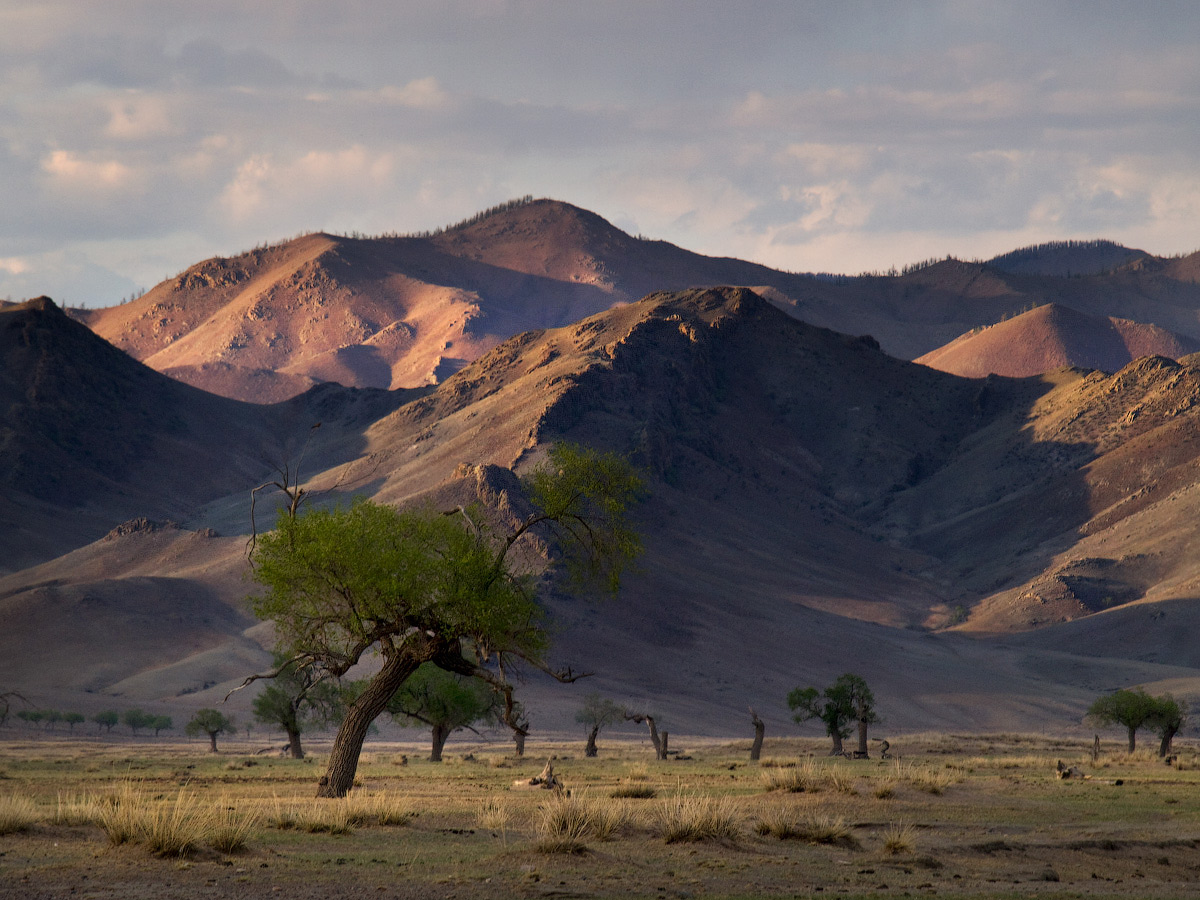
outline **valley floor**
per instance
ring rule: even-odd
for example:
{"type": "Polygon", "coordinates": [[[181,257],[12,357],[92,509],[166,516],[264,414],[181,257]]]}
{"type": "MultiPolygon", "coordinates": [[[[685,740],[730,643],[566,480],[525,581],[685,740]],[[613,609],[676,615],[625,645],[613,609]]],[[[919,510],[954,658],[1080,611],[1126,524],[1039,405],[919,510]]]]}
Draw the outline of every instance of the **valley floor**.
{"type": "Polygon", "coordinates": [[[444,764],[427,763],[423,744],[376,744],[361,760],[359,784],[344,801],[313,799],[321,758],[296,761],[226,749],[211,755],[190,744],[134,745],[12,740],[0,742],[0,898],[190,898],[825,897],[1181,897],[1200,893],[1200,746],[1184,742],[1171,766],[1149,753],[1127,754],[1109,741],[1093,763],[1090,742],[1041,735],[927,735],[907,736],[893,759],[828,759],[824,740],[768,740],[762,762],[748,761],[748,744],[674,738],[677,756],[657,762],[640,743],[602,739],[599,759],[583,759],[579,743],[531,743],[524,758],[503,755],[492,745],[459,744],[444,764]],[[549,760],[571,791],[562,797],[526,784],[549,760]],[[1056,777],[1057,761],[1079,769],[1069,780],[1056,777]]]}

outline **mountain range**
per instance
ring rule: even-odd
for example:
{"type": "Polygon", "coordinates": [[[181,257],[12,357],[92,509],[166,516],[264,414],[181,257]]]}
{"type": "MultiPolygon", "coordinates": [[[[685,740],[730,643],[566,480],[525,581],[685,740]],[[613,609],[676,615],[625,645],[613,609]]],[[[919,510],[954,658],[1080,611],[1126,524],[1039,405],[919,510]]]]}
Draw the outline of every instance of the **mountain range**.
{"type": "MultiPolygon", "coordinates": [[[[1194,634],[1200,566],[1193,551],[1200,503],[1200,371],[1189,356],[1145,355],[1133,332],[1186,351],[1195,259],[1162,260],[1132,251],[1113,271],[1048,274],[945,260],[902,275],[836,279],[780,273],[732,260],[714,260],[625,235],[568,205],[532,200],[435,235],[371,240],[312,235],[233,260],[209,261],[121,308],[68,316],[45,298],[0,309],[0,445],[7,463],[0,537],[7,548],[0,585],[0,684],[55,703],[101,708],[119,701],[166,709],[210,704],[269,659],[270,629],[249,616],[245,575],[251,489],[289,472],[324,503],[365,494],[387,503],[495,501],[559,439],[621,451],[646,473],[649,494],[636,513],[647,552],[616,600],[551,595],[555,658],[596,674],[572,689],[532,679],[522,687],[539,728],[567,728],[586,690],[656,708],[677,733],[742,733],[752,704],[782,733],[787,690],[857,671],[874,687],[889,729],[1072,727],[1097,692],[1132,684],[1200,697],[1194,634]],[[968,377],[898,358],[898,345],[936,347],[986,323],[973,337],[1011,346],[1036,329],[1056,349],[1072,329],[1108,329],[1136,359],[1087,369],[1068,365],[1024,377],[968,377]],[[355,359],[354,345],[328,346],[303,329],[374,312],[366,341],[390,329],[387,284],[413,286],[397,303],[415,317],[409,349],[451,343],[428,372],[377,340],[364,351],[392,373],[386,385],[325,384],[334,369],[303,368],[298,350],[311,344],[324,361],[355,359]],[[224,358],[226,384],[267,386],[257,403],[211,395],[163,374],[187,366],[202,374],[239,309],[248,339],[224,358]],[[275,378],[275,358],[236,355],[269,347],[249,333],[265,321],[281,336],[297,335],[282,374],[321,382],[284,401],[261,403],[289,379],[275,378]],[[1123,330],[1107,316],[1129,320],[1174,303],[1173,328],[1123,330]],[[432,290],[468,270],[479,275],[436,314],[432,290]],[[443,275],[414,287],[419,248],[430,249],[443,275]],[[307,265],[314,286],[287,299],[281,286],[307,265]],[[513,280],[509,304],[494,302],[501,271],[513,280]],[[808,320],[838,315],[849,327],[837,331],[808,320]],[[396,389],[407,359],[420,377],[396,389]],[[710,279],[687,267],[694,258],[712,267],[710,279]],[[143,315],[160,303],[157,333],[143,315]],[[248,312],[271,300],[271,317],[248,312]]],[[[273,514],[265,501],[257,508],[260,528],[273,514]]]]}
{"type": "MultiPolygon", "coordinates": [[[[322,382],[389,389],[434,385],[513,334],[532,329],[559,327],[654,291],[725,285],[749,286],[792,315],[807,322],[851,334],[871,334],[891,355],[914,360],[969,332],[1050,302],[1091,317],[1116,317],[1158,325],[1166,344],[1141,343],[1139,349],[1166,355],[1183,339],[1200,342],[1200,255],[1168,260],[1103,242],[1028,248],[987,262],[935,261],[898,275],[857,277],[800,275],[732,259],[703,256],[664,242],[632,237],[595,214],[560,201],[524,199],[492,209],[457,226],[429,235],[370,238],[312,234],[243,254],[200,262],[129,303],[103,309],[71,311],[101,337],[157,370],[214,393],[253,402],[282,401],[322,382]]],[[[1070,359],[1069,364],[1092,365],[1091,359],[1070,359]]]]}

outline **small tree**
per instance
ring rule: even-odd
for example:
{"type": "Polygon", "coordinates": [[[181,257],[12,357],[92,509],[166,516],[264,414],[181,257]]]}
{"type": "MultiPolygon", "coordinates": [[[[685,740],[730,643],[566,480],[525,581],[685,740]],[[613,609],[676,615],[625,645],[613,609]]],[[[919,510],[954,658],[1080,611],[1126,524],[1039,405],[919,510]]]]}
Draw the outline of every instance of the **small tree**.
{"type": "Polygon", "coordinates": [[[232,733],[235,729],[234,722],[215,709],[209,708],[204,708],[197,711],[185,727],[185,733],[189,736],[198,736],[202,734],[207,734],[210,740],[210,752],[217,753],[217,735],[224,733],[232,733]]]}
{"type": "Polygon", "coordinates": [[[152,728],[156,738],[162,730],[171,730],[173,727],[173,719],[169,716],[163,715],[151,716],[147,723],[147,727],[152,728]]]}
{"type": "Polygon", "coordinates": [[[840,676],[834,687],[841,686],[848,695],[848,701],[852,711],[852,717],[857,724],[858,736],[858,748],[855,755],[859,758],[866,758],[868,754],[867,737],[869,725],[879,720],[874,707],[875,701],[874,696],[864,679],[857,675],[849,673],[840,676]]]}
{"type": "Polygon", "coordinates": [[[141,728],[150,727],[153,717],[138,707],[126,711],[122,714],[121,719],[122,723],[129,727],[135,736],[141,728]]]}
{"type": "Polygon", "coordinates": [[[495,721],[502,712],[500,696],[485,683],[479,680],[443,671],[436,666],[428,663],[418,668],[404,683],[388,703],[387,710],[399,724],[421,723],[431,727],[431,762],[441,762],[443,747],[450,734],[457,730],[465,728],[473,731],[475,723],[495,721]]]}
{"type": "Polygon", "coordinates": [[[114,710],[105,710],[92,715],[92,721],[98,724],[99,728],[104,728],[107,732],[111,732],[111,729],[119,723],[120,719],[119,714],[114,710]]]}
{"type": "Polygon", "coordinates": [[[46,724],[47,730],[54,730],[54,726],[59,722],[63,720],[63,715],[61,711],[53,709],[43,710],[43,720],[46,724]]]}
{"type": "Polygon", "coordinates": [[[36,726],[44,720],[46,711],[39,709],[34,709],[30,710],[21,710],[15,715],[20,719],[36,726]]]}
{"type": "Polygon", "coordinates": [[[603,698],[597,693],[592,693],[586,699],[583,706],[576,713],[574,720],[588,728],[584,757],[595,757],[599,754],[596,742],[598,734],[603,728],[625,719],[625,709],[609,699],[603,698]]]}
{"type": "Polygon", "coordinates": [[[0,691],[0,726],[6,724],[11,711],[11,705],[14,700],[19,700],[27,704],[29,703],[23,696],[14,691],[0,691]]]}
{"type": "Polygon", "coordinates": [[[843,740],[850,734],[851,723],[856,719],[852,693],[849,686],[843,680],[844,676],[822,692],[814,687],[793,689],[788,695],[787,704],[793,712],[793,718],[799,725],[815,718],[823,723],[832,742],[830,755],[844,755],[843,740]]]}
{"type": "Polygon", "coordinates": [[[520,702],[514,700],[510,727],[512,731],[512,738],[514,742],[514,752],[517,757],[524,757],[525,742],[528,735],[530,724],[528,714],[520,702]]]}
{"type": "Polygon", "coordinates": [[[276,653],[275,664],[279,674],[260,693],[254,700],[252,706],[255,718],[261,723],[281,727],[288,738],[290,756],[295,759],[305,758],[300,735],[310,726],[321,727],[339,719],[345,708],[345,692],[331,680],[319,681],[317,671],[311,666],[303,666],[276,653]]]}
{"type": "Polygon", "coordinates": [[[1085,716],[1101,726],[1121,725],[1127,729],[1128,739],[1128,752],[1135,753],[1136,732],[1151,719],[1156,710],[1156,701],[1141,688],[1131,689],[1121,689],[1099,698],[1089,707],[1085,716]]]}
{"type": "Polygon", "coordinates": [[[63,720],[68,724],[69,730],[73,733],[74,726],[85,721],[85,717],[83,714],[76,712],[68,712],[63,715],[63,720]]]}
{"type": "Polygon", "coordinates": [[[1164,758],[1170,751],[1172,740],[1182,728],[1187,718],[1187,705],[1184,701],[1176,699],[1169,693],[1155,698],[1155,708],[1145,723],[1160,737],[1159,756],[1164,758]]]}

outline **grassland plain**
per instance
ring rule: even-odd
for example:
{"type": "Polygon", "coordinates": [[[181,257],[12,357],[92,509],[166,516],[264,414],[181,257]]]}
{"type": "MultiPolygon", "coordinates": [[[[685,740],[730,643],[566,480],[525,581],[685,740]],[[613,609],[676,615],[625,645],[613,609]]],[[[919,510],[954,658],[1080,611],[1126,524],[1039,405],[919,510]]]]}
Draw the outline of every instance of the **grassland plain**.
{"type": "Polygon", "coordinates": [[[195,744],[110,744],[69,740],[0,740],[0,898],[190,898],[821,897],[1174,897],[1200,895],[1200,748],[1184,741],[1172,766],[1147,753],[1130,756],[1108,742],[1095,765],[1083,741],[1040,736],[927,734],[906,737],[889,760],[827,759],[824,741],[797,738],[769,740],[762,763],[748,761],[748,744],[676,738],[677,757],[659,763],[642,742],[612,740],[595,760],[582,758],[582,742],[531,742],[523,759],[510,757],[501,743],[457,743],[444,764],[427,763],[416,744],[376,744],[363,756],[358,786],[345,801],[313,798],[321,753],[302,761],[252,755],[234,743],[211,755],[195,744]],[[550,759],[570,790],[569,797],[523,786],[550,759]],[[1056,761],[1079,767],[1085,778],[1058,779],[1056,761]]]}

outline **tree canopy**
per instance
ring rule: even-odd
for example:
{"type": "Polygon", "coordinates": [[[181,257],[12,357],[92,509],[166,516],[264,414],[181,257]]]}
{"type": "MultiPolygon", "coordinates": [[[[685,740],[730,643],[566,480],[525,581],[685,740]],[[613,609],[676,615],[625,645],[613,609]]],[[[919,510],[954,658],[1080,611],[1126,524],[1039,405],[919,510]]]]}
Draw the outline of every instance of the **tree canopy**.
{"type": "Polygon", "coordinates": [[[302,666],[276,652],[274,661],[279,674],[253,699],[252,708],[255,718],[261,723],[281,727],[288,736],[290,757],[297,759],[305,758],[300,735],[310,726],[322,727],[338,720],[344,711],[346,691],[333,681],[320,681],[318,672],[311,666],[302,666]]]}
{"type": "Polygon", "coordinates": [[[843,740],[850,734],[853,723],[859,723],[859,753],[866,754],[867,725],[877,721],[874,696],[863,678],[849,672],[839,677],[833,684],[821,691],[814,687],[795,688],[787,695],[787,704],[794,714],[793,718],[799,725],[814,718],[821,721],[832,741],[831,755],[843,754],[843,740]]]}
{"type": "Polygon", "coordinates": [[[1136,732],[1143,727],[1149,727],[1161,737],[1160,755],[1165,755],[1174,736],[1182,726],[1186,718],[1186,704],[1176,700],[1172,695],[1150,696],[1141,687],[1132,689],[1121,689],[1097,698],[1088,709],[1086,717],[1101,726],[1120,725],[1127,729],[1129,753],[1134,753],[1136,746],[1136,732]]]}
{"type": "MultiPolygon", "coordinates": [[[[597,581],[614,590],[625,567],[641,548],[626,512],[641,491],[641,480],[620,456],[559,444],[550,450],[548,462],[522,481],[530,512],[510,529],[491,523],[485,509],[455,509],[449,514],[428,508],[397,509],[360,499],[347,508],[312,509],[296,516],[282,510],[276,530],[259,538],[252,554],[253,577],[268,590],[253,601],[256,614],[275,623],[281,651],[297,664],[315,667],[323,677],[340,677],[370,653],[380,654],[383,664],[346,711],[318,795],[341,796],[351,787],[366,730],[408,678],[424,663],[489,681],[504,697],[504,723],[517,728],[506,666],[519,659],[549,671],[545,656],[548,644],[542,610],[537,601],[538,574],[515,566],[510,551],[529,534],[552,542],[573,582],[597,581]]],[[[570,681],[570,671],[552,674],[570,681]]]]}
{"type": "Polygon", "coordinates": [[[209,737],[211,752],[217,752],[217,736],[223,733],[232,733],[235,729],[235,725],[232,719],[228,718],[216,709],[210,708],[202,708],[196,712],[192,719],[185,725],[185,733],[189,736],[197,736],[204,733],[209,737]]]}
{"type": "Polygon", "coordinates": [[[471,727],[477,723],[497,720],[502,713],[502,699],[489,685],[478,679],[447,672],[427,662],[419,667],[404,683],[388,702],[387,709],[400,724],[421,723],[430,726],[432,740],[430,761],[441,762],[444,744],[451,733],[457,730],[471,727]]]}

